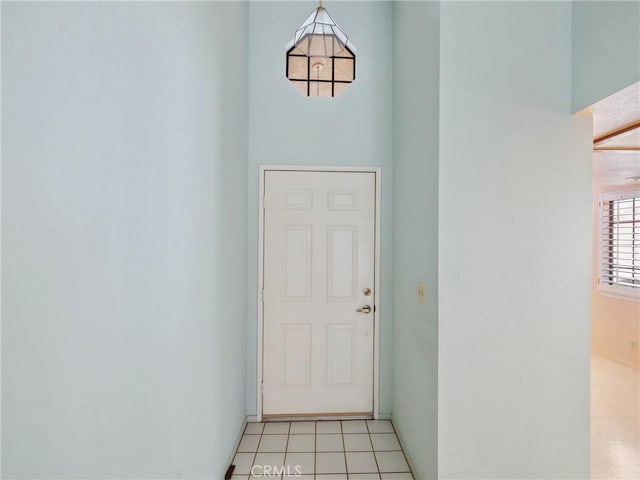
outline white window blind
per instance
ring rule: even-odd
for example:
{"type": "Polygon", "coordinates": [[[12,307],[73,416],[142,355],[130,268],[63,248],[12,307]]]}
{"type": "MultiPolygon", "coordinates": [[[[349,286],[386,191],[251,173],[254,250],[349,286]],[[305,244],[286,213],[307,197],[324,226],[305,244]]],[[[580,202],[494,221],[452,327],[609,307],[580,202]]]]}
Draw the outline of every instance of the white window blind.
{"type": "Polygon", "coordinates": [[[599,233],[600,253],[599,288],[604,291],[622,295],[640,298],[640,190],[605,194],[600,197],[600,226],[599,233]]]}

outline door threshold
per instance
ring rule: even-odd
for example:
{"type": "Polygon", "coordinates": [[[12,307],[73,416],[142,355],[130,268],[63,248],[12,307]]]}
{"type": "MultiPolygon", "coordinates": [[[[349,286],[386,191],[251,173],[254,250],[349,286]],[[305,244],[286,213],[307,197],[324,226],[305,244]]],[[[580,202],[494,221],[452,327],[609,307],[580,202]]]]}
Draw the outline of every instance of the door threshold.
{"type": "Polygon", "coordinates": [[[300,414],[279,414],[263,415],[262,419],[265,422],[292,421],[311,421],[334,420],[369,420],[374,419],[373,412],[356,412],[354,413],[322,413],[314,414],[316,413],[300,414]]]}

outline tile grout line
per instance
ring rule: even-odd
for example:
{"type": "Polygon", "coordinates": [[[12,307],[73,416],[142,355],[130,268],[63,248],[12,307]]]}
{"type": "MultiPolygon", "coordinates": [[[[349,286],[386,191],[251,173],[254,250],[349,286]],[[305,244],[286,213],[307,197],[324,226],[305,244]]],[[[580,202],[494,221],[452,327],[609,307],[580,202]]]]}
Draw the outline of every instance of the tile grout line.
{"type": "Polygon", "coordinates": [[[369,428],[369,424],[366,420],[365,423],[368,435],[368,438],[371,445],[372,450],[372,454],[374,458],[376,465],[378,476],[381,480],[381,475],[380,467],[378,461],[373,444],[373,442],[371,436],[371,432],[369,428]]]}
{"type": "Polygon", "coordinates": [[[343,445],[343,451],[345,466],[345,475],[347,479],[348,480],[349,478],[349,472],[346,453],[346,446],[344,440],[344,434],[343,421],[340,421],[340,425],[341,437],[343,445]]]}
{"type": "Polygon", "coordinates": [[[260,431],[260,438],[257,445],[256,446],[256,450],[252,461],[251,464],[249,475],[247,478],[250,479],[252,476],[253,467],[255,462],[257,458],[259,447],[262,441],[263,431],[264,433],[265,426],[264,422],[260,422],[262,423],[262,427],[260,431]]]}
{"type": "MultiPolygon", "coordinates": [[[[285,452],[283,460],[283,464],[287,465],[287,477],[289,477],[288,464],[287,460],[288,456],[288,451],[290,436],[291,436],[292,422],[289,422],[289,427],[287,437],[287,441],[285,447],[285,452]]],[[[285,473],[283,470],[282,477],[280,478],[284,479],[285,477],[285,473]]]]}

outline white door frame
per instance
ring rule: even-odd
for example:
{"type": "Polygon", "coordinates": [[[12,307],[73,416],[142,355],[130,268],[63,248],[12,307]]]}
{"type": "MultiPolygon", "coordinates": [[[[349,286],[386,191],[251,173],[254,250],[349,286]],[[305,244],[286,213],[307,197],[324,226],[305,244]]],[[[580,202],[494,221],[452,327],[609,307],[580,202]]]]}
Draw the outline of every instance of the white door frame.
{"type": "Polygon", "coordinates": [[[263,326],[264,322],[263,313],[262,293],[264,288],[264,204],[265,172],[270,171],[330,172],[366,172],[375,174],[375,242],[374,257],[375,265],[374,276],[375,308],[373,314],[374,318],[373,385],[373,417],[378,420],[379,412],[379,329],[381,305],[380,274],[380,218],[381,206],[380,202],[381,172],[381,167],[336,167],[314,166],[274,165],[259,165],[259,204],[258,251],[257,286],[257,380],[256,384],[257,416],[257,421],[262,421],[263,411],[262,385],[263,377],[263,326]]]}

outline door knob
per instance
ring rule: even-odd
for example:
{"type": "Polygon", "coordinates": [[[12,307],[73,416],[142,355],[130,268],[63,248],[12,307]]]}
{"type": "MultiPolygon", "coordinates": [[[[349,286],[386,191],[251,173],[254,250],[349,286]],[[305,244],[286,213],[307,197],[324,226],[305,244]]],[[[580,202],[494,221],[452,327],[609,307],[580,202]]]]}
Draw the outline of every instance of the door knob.
{"type": "Polygon", "coordinates": [[[362,307],[357,309],[356,311],[359,312],[363,313],[368,314],[372,311],[372,307],[369,305],[365,305],[362,307]]]}

